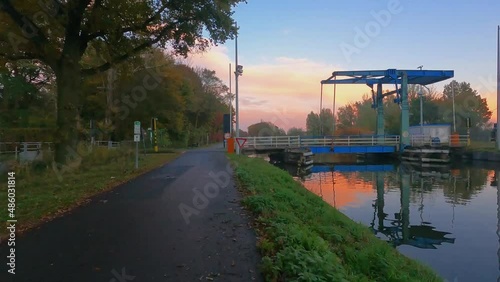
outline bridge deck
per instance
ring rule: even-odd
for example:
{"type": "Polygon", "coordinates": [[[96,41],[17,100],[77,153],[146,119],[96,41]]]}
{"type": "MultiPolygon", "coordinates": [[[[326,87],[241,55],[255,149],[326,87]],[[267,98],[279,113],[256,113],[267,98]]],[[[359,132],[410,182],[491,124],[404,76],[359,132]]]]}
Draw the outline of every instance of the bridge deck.
{"type": "MultiPolygon", "coordinates": [[[[244,145],[242,151],[264,152],[279,151],[288,148],[297,148],[302,147],[309,148],[314,154],[329,153],[347,154],[352,153],[392,153],[399,150],[400,142],[400,135],[350,135],[348,136],[332,136],[312,137],[288,136],[247,137],[244,145]]],[[[411,146],[431,145],[436,146],[435,141],[433,142],[431,138],[425,138],[420,136],[416,136],[411,138],[411,146]]],[[[444,142],[436,145],[449,146],[464,146],[467,142],[467,136],[461,136],[458,144],[448,142],[444,142]]]]}

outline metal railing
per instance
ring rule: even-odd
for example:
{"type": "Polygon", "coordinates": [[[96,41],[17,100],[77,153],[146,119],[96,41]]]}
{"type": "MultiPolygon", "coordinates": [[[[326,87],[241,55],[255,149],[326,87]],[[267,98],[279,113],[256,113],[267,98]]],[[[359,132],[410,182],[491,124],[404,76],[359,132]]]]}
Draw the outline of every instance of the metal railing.
{"type": "Polygon", "coordinates": [[[54,147],[53,143],[51,142],[0,142],[0,154],[12,154],[24,151],[34,151],[47,150],[51,151],[54,147]]]}
{"type": "Polygon", "coordinates": [[[279,136],[257,137],[248,137],[246,142],[243,148],[254,148],[285,147],[319,146],[369,146],[382,145],[397,146],[401,138],[397,135],[371,135],[365,136],[353,135],[351,136],[335,136],[313,137],[289,136],[279,136]]]}
{"type": "MultiPolygon", "coordinates": [[[[13,154],[26,151],[28,152],[45,150],[52,151],[55,147],[53,142],[0,142],[0,154],[13,154]]],[[[124,145],[126,145],[134,141],[124,141],[120,142],[110,141],[94,141],[93,146],[102,147],[114,148],[118,148],[124,145]]],[[[87,143],[90,145],[90,142],[87,143]]]]}
{"type": "Polygon", "coordinates": [[[460,147],[467,146],[469,141],[469,135],[458,135],[455,137],[451,136],[443,140],[436,138],[432,138],[431,136],[423,135],[412,135],[410,138],[410,146],[441,146],[460,147]]]}

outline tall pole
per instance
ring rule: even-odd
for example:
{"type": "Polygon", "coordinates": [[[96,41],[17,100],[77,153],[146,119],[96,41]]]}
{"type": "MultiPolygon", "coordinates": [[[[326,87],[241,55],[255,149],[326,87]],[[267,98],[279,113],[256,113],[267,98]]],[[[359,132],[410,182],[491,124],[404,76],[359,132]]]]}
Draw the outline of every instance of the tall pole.
{"type": "Polygon", "coordinates": [[[323,134],[323,123],[321,114],[322,110],[322,106],[323,90],[323,84],[321,84],[321,87],[320,102],[319,119],[320,123],[320,136],[324,135],[323,134]]]}
{"type": "MultiPolygon", "coordinates": [[[[419,85],[419,93],[418,93],[420,97],[420,121],[421,133],[423,140],[422,138],[422,142],[424,141],[423,134],[424,134],[423,123],[423,96],[422,85],[419,85]]],[[[422,70],[423,66],[421,66],[417,67],[421,70],[422,70]]]]}
{"type": "MultiPolygon", "coordinates": [[[[335,135],[336,125],[336,82],[334,85],[333,106],[333,120],[332,135],[335,135]]],[[[335,75],[334,80],[336,80],[336,76],[335,75]]]]}
{"type": "Polygon", "coordinates": [[[497,130],[496,135],[497,133],[496,139],[497,149],[500,150],[500,24],[497,28],[497,130]]]}
{"type": "MultiPolygon", "coordinates": [[[[239,102],[238,97],[239,99],[238,90],[238,75],[239,77],[238,68],[238,39],[238,27],[237,23],[235,23],[236,27],[235,44],[235,62],[236,66],[235,77],[235,99],[236,107],[235,105],[236,125],[236,138],[239,138],[239,102]]],[[[236,150],[236,154],[240,154],[240,149],[238,144],[237,143],[236,150]]]]}
{"type": "Polygon", "coordinates": [[[232,96],[231,79],[232,75],[231,74],[231,63],[229,63],[229,105],[230,129],[230,136],[232,137],[233,132],[232,131],[232,96]]]}
{"type": "Polygon", "coordinates": [[[452,80],[451,84],[452,92],[452,97],[453,113],[453,129],[455,133],[456,131],[456,122],[455,105],[455,98],[454,85],[452,80]]]}

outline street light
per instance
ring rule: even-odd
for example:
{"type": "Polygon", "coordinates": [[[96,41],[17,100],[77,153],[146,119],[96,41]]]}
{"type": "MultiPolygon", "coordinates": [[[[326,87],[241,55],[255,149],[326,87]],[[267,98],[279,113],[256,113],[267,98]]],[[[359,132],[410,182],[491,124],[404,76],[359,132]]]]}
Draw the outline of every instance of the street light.
{"type": "MultiPolygon", "coordinates": [[[[238,45],[237,41],[238,37],[238,27],[236,22],[235,47],[235,55],[236,71],[234,72],[235,76],[235,95],[236,109],[235,107],[236,115],[236,138],[239,138],[239,102],[238,97],[239,99],[238,92],[238,77],[242,75],[243,73],[243,66],[238,64],[238,45]]],[[[236,146],[236,153],[240,155],[240,150],[239,146],[240,145],[236,146]]]]}

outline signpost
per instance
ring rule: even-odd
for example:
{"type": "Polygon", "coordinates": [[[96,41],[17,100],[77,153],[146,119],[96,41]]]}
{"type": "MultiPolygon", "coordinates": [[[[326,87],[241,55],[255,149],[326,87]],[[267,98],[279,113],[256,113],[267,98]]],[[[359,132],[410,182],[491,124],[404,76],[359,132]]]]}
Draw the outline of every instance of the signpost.
{"type": "Polygon", "coordinates": [[[236,141],[238,145],[238,148],[241,149],[243,147],[247,140],[246,138],[236,138],[236,141]]]}
{"type": "Polygon", "coordinates": [[[134,124],[134,141],[136,145],[136,152],[135,165],[135,169],[138,169],[138,142],[139,144],[141,137],[140,139],[141,129],[141,125],[140,121],[135,121],[134,124]]]}

